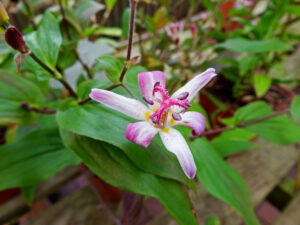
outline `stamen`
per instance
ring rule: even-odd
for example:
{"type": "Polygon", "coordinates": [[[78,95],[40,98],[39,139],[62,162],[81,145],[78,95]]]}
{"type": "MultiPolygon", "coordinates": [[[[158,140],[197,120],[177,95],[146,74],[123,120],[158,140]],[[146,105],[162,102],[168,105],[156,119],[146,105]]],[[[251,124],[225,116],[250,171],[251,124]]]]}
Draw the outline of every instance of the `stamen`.
{"type": "Polygon", "coordinates": [[[152,118],[152,122],[155,124],[157,124],[158,120],[157,122],[157,116],[155,116],[152,118]]]}
{"type": "Polygon", "coordinates": [[[184,92],[180,94],[177,98],[179,100],[184,100],[189,96],[189,92],[184,92]]]}
{"type": "Polygon", "coordinates": [[[183,120],[182,119],[182,118],[179,113],[173,112],[172,114],[172,118],[177,121],[183,120]]]}
{"type": "Polygon", "coordinates": [[[150,105],[154,105],[154,101],[149,98],[150,97],[144,96],[143,95],[143,100],[150,105]]]}
{"type": "Polygon", "coordinates": [[[188,103],[186,105],[187,107],[191,107],[192,105],[188,103]]]}

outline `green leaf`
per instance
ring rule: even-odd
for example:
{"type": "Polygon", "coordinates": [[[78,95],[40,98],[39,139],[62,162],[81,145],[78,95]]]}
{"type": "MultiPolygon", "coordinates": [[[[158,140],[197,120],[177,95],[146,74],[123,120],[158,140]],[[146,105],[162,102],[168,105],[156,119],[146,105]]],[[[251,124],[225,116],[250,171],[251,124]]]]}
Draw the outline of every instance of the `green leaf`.
{"type": "Polygon", "coordinates": [[[257,56],[253,55],[248,55],[246,56],[241,59],[239,64],[240,72],[242,76],[246,74],[248,71],[256,66],[259,60],[257,56]]]}
{"type": "Polygon", "coordinates": [[[30,205],[33,202],[36,188],[36,186],[30,186],[26,187],[23,187],[22,190],[22,194],[26,202],[26,203],[30,205]]]}
{"type": "Polygon", "coordinates": [[[96,13],[104,9],[104,5],[94,0],[82,0],[77,3],[77,7],[74,12],[75,15],[78,21],[80,21],[82,28],[85,28],[88,24],[89,23],[92,16],[96,13]]]}
{"type": "Polygon", "coordinates": [[[34,113],[24,109],[21,106],[22,102],[27,102],[29,105],[40,108],[44,106],[44,99],[43,94],[39,88],[35,84],[30,81],[18,76],[9,73],[5,71],[0,70],[0,124],[19,123],[30,123],[33,118],[34,113]]]}
{"type": "MultiPolygon", "coordinates": [[[[243,127],[245,129],[255,133],[260,136],[270,141],[284,145],[294,143],[300,140],[300,127],[296,125],[294,121],[289,117],[285,115],[278,116],[268,119],[262,121],[258,121],[257,123],[243,127]]],[[[274,113],[272,109],[263,101],[257,101],[259,102],[252,103],[246,106],[239,108],[236,112],[234,116],[235,124],[238,124],[242,122],[248,122],[270,115],[274,113]]]]}
{"type": "Polygon", "coordinates": [[[229,39],[222,43],[215,46],[216,48],[221,47],[236,52],[243,52],[256,53],[274,51],[286,51],[291,49],[291,47],[286,43],[279,40],[250,40],[242,38],[236,38],[234,39],[229,39]]]}
{"type": "Polygon", "coordinates": [[[160,201],[171,215],[182,225],[196,225],[197,221],[192,212],[188,197],[184,186],[175,181],[159,177],[140,171],[128,158],[122,151],[111,145],[86,137],[78,135],[62,130],[61,131],[61,135],[63,138],[65,145],[77,154],[91,170],[106,182],[114,186],[140,194],[154,197],[160,200],[160,201]]]}
{"type": "Polygon", "coordinates": [[[289,117],[285,115],[280,116],[276,117],[245,127],[245,129],[246,129],[253,132],[266,139],[273,142],[283,145],[291,144],[300,141],[300,127],[289,117]]]}
{"type": "Polygon", "coordinates": [[[239,124],[241,122],[248,122],[262,117],[267,116],[273,113],[273,112],[266,102],[262,101],[257,101],[253,103],[252,103],[240,108],[235,112],[234,117],[235,125],[239,124]]]}
{"type": "Polygon", "coordinates": [[[205,225],[221,225],[221,221],[220,220],[217,216],[213,215],[212,215],[208,217],[207,218],[205,222],[205,225]]]}
{"type": "Polygon", "coordinates": [[[197,177],[204,188],[211,194],[237,209],[243,216],[245,220],[248,225],[260,225],[255,215],[252,205],[249,193],[246,185],[244,181],[240,175],[232,168],[225,163],[219,155],[215,152],[214,148],[210,145],[208,141],[203,138],[200,138],[188,143],[191,149],[197,166],[197,177]]]}
{"type": "Polygon", "coordinates": [[[115,5],[116,4],[116,0],[105,0],[106,5],[108,10],[111,11],[115,5]]]}
{"type": "Polygon", "coordinates": [[[55,68],[57,61],[60,46],[62,42],[62,38],[58,22],[53,15],[49,13],[45,13],[37,31],[33,32],[25,37],[26,43],[28,46],[39,59],[49,67],[53,69],[55,68]]]}
{"type": "Polygon", "coordinates": [[[122,34],[122,30],[120,28],[116,27],[102,27],[98,29],[96,29],[94,34],[97,35],[103,35],[115,37],[120,37],[122,34]]]}
{"type": "Polygon", "coordinates": [[[131,9],[130,8],[126,8],[123,13],[122,16],[121,24],[122,30],[121,40],[122,39],[124,39],[128,37],[129,33],[130,16],[131,9]]]}
{"type": "Polygon", "coordinates": [[[120,61],[120,60],[112,56],[108,55],[107,55],[99,58],[98,62],[99,62],[107,77],[112,83],[118,83],[120,82],[119,78],[121,74],[123,68],[123,64],[120,61]]]}
{"type": "Polygon", "coordinates": [[[17,142],[6,145],[0,147],[0,175],[1,177],[0,190],[15,187],[27,187],[35,185],[49,178],[65,166],[78,164],[79,162],[78,158],[70,151],[64,148],[57,129],[49,129],[47,130],[40,130],[34,131],[24,137],[17,142]]]}
{"type": "Polygon", "coordinates": [[[233,154],[236,154],[247,150],[255,146],[256,145],[252,142],[244,140],[235,140],[229,139],[227,140],[213,140],[212,145],[220,156],[224,158],[233,154]]]}
{"type": "Polygon", "coordinates": [[[299,120],[300,120],[300,97],[299,95],[295,95],[297,96],[293,99],[291,106],[291,112],[293,116],[299,120]]]}
{"type": "Polygon", "coordinates": [[[267,92],[271,85],[272,80],[271,79],[271,78],[264,74],[255,74],[254,77],[254,87],[257,97],[261,97],[267,92]]]}
{"type": "MultiPolygon", "coordinates": [[[[187,179],[182,170],[174,154],[168,152],[162,144],[158,136],[155,137],[151,144],[147,149],[140,146],[129,141],[125,138],[125,131],[129,123],[136,122],[135,120],[124,115],[116,111],[102,105],[97,102],[90,102],[80,107],[74,100],[70,99],[60,106],[56,118],[60,127],[71,132],[89,137],[109,143],[121,149],[137,166],[137,167],[146,172],[161,176],[178,180],[182,182],[187,182],[187,179]]],[[[115,89],[115,91],[122,90],[123,89],[115,89]]]]}

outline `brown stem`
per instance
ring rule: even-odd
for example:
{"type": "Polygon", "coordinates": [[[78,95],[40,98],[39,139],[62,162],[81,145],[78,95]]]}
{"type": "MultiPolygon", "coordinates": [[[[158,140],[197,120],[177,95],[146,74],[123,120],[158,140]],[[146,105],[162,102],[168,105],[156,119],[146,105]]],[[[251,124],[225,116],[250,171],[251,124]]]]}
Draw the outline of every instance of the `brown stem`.
{"type": "MultiPolygon", "coordinates": [[[[132,46],[133,38],[134,27],[135,13],[136,6],[137,0],[131,0],[131,5],[130,22],[129,35],[128,39],[128,43],[127,54],[126,61],[129,61],[131,57],[132,46]]],[[[120,82],[122,83],[126,73],[127,69],[126,63],[125,63],[122,71],[120,77],[120,82]]]]}
{"type": "Polygon", "coordinates": [[[72,51],[75,56],[86,72],[88,77],[91,79],[93,79],[93,76],[88,66],[83,61],[80,57],[76,49],[72,49],[72,51]]]}
{"type": "Polygon", "coordinates": [[[55,114],[56,112],[55,108],[54,110],[45,108],[43,109],[39,109],[35,107],[30,106],[27,102],[22,102],[21,107],[29,111],[32,111],[43,114],[55,114]]]}
{"type": "MultiPolygon", "coordinates": [[[[285,114],[290,112],[290,109],[287,108],[280,111],[274,113],[270,115],[259,118],[248,122],[242,122],[235,126],[229,126],[220,128],[207,131],[202,134],[202,136],[207,136],[215,134],[218,134],[222,132],[236,128],[240,128],[248,126],[264,121],[280,115],[285,114]]],[[[190,139],[195,139],[195,137],[191,137],[190,139]]]]}
{"type": "Polygon", "coordinates": [[[55,73],[52,69],[45,64],[32,52],[29,54],[32,59],[34,60],[43,68],[49,73],[65,87],[69,92],[71,96],[76,97],[77,97],[76,93],[75,92],[69,84],[62,78],[56,78],[55,73]]]}

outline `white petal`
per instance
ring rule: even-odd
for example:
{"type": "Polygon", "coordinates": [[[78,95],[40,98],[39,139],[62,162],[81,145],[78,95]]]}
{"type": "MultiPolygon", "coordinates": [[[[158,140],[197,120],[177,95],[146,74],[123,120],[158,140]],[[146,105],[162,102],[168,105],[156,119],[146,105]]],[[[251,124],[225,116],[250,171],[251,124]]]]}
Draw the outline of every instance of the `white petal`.
{"type": "Polygon", "coordinates": [[[193,132],[193,136],[199,136],[204,132],[205,128],[206,121],[204,116],[200,113],[198,112],[188,111],[190,112],[181,113],[180,115],[182,119],[179,121],[177,121],[172,125],[175,126],[181,125],[186,126],[192,128],[193,132]]]}
{"type": "Polygon", "coordinates": [[[189,93],[188,100],[191,101],[198,91],[204,87],[211,79],[217,75],[215,72],[215,69],[211,68],[209,69],[208,69],[204,72],[198,75],[191,80],[182,87],[175,92],[172,96],[172,98],[173,98],[179,95],[184,92],[188,92],[189,93]]]}
{"type": "Polygon", "coordinates": [[[93,88],[90,94],[90,98],[101,103],[106,106],[121,112],[126,115],[139,120],[145,120],[145,114],[148,110],[146,106],[142,103],[134,99],[128,98],[117,94],[110,91],[99,89],[97,89],[93,88]]]}
{"type": "Polygon", "coordinates": [[[138,122],[129,124],[127,127],[125,136],[128,140],[140,145],[144,147],[148,147],[155,135],[157,134],[158,130],[152,126],[149,122],[143,121],[142,122],[138,122]]]}
{"type": "Polygon", "coordinates": [[[140,87],[141,92],[144,97],[152,97],[152,94],[154,86],[155,83],[159,82],[162,87],[165,87],[165,77],[163,72],[159,71],[152,71],[150,72],[143,72],[138,74],[139,87],[140,87]]]}
{"type": "Polygon", "coordinates": [[[163,143],[167,149],[169,151],[175,154],[176,155],[179,162],[186,175],[190,178],[194,178],[196,174],[196,166],[193,157],[189,148],[185,140],[179,131],[175,130],[177,129],[170,128],[168,132],[160,131],[159,133],[163,143]]]}

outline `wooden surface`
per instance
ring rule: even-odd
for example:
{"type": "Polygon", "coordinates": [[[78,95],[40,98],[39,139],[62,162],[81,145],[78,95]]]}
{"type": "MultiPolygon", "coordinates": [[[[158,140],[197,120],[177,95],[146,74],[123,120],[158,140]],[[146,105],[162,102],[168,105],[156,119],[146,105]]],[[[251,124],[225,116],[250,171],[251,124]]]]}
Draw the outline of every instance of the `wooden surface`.
{"type": "Polygon", "coordinates": [[[23,225],[103,225],[108,225],[113,224],[105,211],[100,206],[97,198],[94,193],[89,187],[85,187],[76,192],[67,198],[61,201],[51,208],[33,220],[26,223],[23,225]]]}
{"type": "Polygon", "coordinates": [[[300,193],[298,193],[291,202],[282,213],[275,222],[274,225],[299,225],[300,223],[300,193]]]}
{"type": "MultiPolygon", "coordinates": [[[[287,173],[295,164],[298,158],[299,152],[294,146],[282,146],[269,142],[260,139],[258,142],[259,147],[244,153],[238,157],[229,159],[228,163],[240,173],[246,181],[247,185],[249,188],[254,206],[258,206],[287,173]]],[[[197,214],[201,224],[204,224],[205,220],[209,215],[214,214],[221,218],[222,225],[240,225],[243,221],[242,217],[231,207],[210,195],[199,186],[197,195],[191,192],[191,197],[193,201],[197,214]]],[[[150,225],[173,225],[177,223],[165,212],[164,212],[154,220],[150,225]]],[[[291,224],[283,223],[279,225],[289,225],[291,224]]]]}
{"type": "MultiPolygon", "coordinates": [[[[48,180],[40,185],[38,187],[35,194],[35,200],[37,200],[42,198],[50,194],[73,179],[78,176],[81,172],[80,168],[76,166],[71,166],[64,169],[48,180]]],[[[0,224],[1,224],[21,215],[30,209],[29,208],[28,206],[25,202],[22,196],[17,196],[12,199],[3,205],[0,205],[0,224]]]]}

